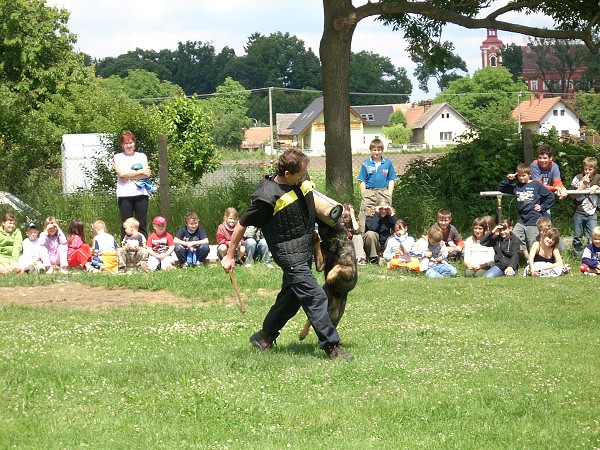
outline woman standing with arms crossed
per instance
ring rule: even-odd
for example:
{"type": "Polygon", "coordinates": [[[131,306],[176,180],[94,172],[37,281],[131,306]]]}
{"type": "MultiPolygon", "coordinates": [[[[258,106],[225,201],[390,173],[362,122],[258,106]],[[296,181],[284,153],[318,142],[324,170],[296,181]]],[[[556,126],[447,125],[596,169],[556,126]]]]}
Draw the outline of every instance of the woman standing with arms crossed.
{"type": "MultiPolygon", "coordinates": [[[[140,183],[139,181],[149,178],[151,175],[146,155],[140,152],[136,152],[136,139],[134,135],[131,131],[122,131],[120,141],[123,152],[115,155],[113,160],[115,169],[117,176],[117,183],[116,192],[121,219],[122,222],[131,217],[135,217],[140,223],[139,231],[147,238],[147,215],[149,200],[149,194],[146,183],[140,183]]],[[[126,230],[122,229],[121,237],[122,239],[126,230]]]]}

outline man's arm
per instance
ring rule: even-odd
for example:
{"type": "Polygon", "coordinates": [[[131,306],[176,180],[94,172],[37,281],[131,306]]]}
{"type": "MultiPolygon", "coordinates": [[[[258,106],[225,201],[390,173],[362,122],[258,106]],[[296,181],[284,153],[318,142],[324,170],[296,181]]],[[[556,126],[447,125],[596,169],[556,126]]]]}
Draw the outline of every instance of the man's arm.
{"type": "Polygon", "coordinates": [[[226,272],[232,271],[234,269],[235,265],[234,255],[238,244],[243,237],[245,231],[247,227],[241,225],[239,220],[234,229],[228,249],[227,253],[220,262],[222,266],[226,272]]]}

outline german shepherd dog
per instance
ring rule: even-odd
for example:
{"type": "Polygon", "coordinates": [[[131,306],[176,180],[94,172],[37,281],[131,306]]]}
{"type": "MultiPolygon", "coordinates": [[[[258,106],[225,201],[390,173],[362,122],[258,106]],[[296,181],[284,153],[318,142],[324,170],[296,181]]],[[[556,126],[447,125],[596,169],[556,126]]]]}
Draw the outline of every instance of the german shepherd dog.
{"type": "MultiPolygon", "coordinates": [[[[333,228],[319,221],[319,231],[320,241],[316,238],[314,247],[316,271],[324,271],[326,283],[322,286],[328,298],[328,313],[333,324],[336,328],[344,313],[348,294],[355,286],[357,282],[357,264],[353,242],[349,239],[342,215],[333,228]]],[[[300,341],[304,339],[310,330],[311,322],[307,321],[299,336],[300,341]]]]}

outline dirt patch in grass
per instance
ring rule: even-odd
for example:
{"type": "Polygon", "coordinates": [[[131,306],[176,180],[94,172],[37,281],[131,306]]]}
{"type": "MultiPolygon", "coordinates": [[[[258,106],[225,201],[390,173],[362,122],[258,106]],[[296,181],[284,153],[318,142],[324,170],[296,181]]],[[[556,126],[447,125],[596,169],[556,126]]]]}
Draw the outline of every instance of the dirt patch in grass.
{"type": "MultiPolygon", "coordinates": [[[[63,306],[87,309],[94,309],[108,307],[116,307],[129,306],[133,304],[187,306],[202,304],[173,294],[165,291],[153,291],[143,290],[137,291],[121,288],[108,289],[103,287],[93,287],[77,283],[61,283],[45,286],[32,286],[4,287],[0,288],[0,305],[14,304],[18,305],[46,307],[51,306],[63,306]]],[[[221,300],[224,302],[229,301],[233,302],[233,298],[221,300]]]]}
{"type": "MultiPolygon", "coordinates": [[[[108,289],[104,287],[93,287],[78,283],[60,283],[46,286],[32,286],[0,287],[0,306],[12,304],[17,305],[46,307],[61,306],[85,309],[94,309],[110,307],[123,307],[137,304],[144,305],[199,306],[205,306],[215,304],[226,304],[233,308],[237,308],[234,296],[228,296],[208,302],[203,302],[178,296],[166,291],[130,290],[132,289],[118,288],[108,289]]],[[[278,292],[259,288],[255,294],[262,297],[270,296],[275,297],[278,292]]],[[[242,298],[246,301],[246,296],[242,293],[242,298]]]]}

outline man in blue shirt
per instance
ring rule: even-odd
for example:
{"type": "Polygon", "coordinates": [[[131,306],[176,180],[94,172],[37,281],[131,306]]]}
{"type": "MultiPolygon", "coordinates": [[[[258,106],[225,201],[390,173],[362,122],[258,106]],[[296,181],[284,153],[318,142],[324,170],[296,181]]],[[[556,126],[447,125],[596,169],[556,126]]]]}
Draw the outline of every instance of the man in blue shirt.
{"type": "Polygon", "coordinates": [[[361,202],[358,220],[359,224],[360,232],[364,234],[367,208],[376,206],[378,200],[383,199],[387,200],[389,205],[392,205],[392,195],[397,177],[391,160],[383,158],[384,143],[379,139],[374,139],[370,144],[371,157],[365,160],[362,164],[358,178],[360,186],[361,202]]]}

